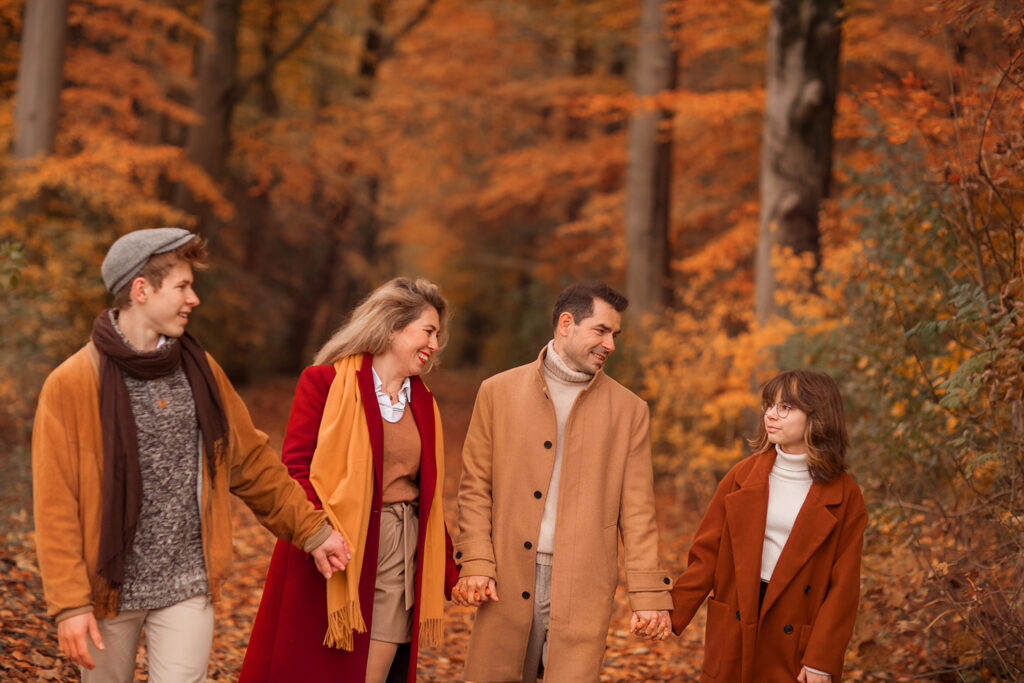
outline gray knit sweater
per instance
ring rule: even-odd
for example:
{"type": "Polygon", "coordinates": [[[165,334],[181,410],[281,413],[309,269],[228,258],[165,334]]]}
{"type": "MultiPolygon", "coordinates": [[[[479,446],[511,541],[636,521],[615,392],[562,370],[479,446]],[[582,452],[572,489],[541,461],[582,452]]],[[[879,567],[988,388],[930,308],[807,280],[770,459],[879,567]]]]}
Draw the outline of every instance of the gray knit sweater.
{"type": "MultiPolygon", "coordinates": [[[[119,606],[120,610],[159,609],[208,592],[201,534],[201,522],[198,499],[200,478],[199,431],[192,391],[181,366],[168,376],[148,381],[134,378],[122,372],[136,421],[139,457],[143,489],[141,513],[132,549],[127,555],[125,579],[120,591],[119,606]]],[[[178,343],[172,339],[165,343],[178,343]]]]}

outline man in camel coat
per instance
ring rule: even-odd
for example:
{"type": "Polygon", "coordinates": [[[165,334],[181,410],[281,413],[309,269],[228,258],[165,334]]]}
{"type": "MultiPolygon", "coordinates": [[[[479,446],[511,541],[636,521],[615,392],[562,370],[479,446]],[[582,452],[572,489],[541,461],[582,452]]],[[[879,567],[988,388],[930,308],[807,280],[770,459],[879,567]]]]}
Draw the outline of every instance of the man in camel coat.
{"type": "Polygon", "coordinates": [[[646,403],[602,371],[621,328],[621,312],[628,306],[625,297],[601,282],[573,284],[560,295],[553,311],[554,337],[535,361],[487,379],[480,388],[463,450],[463,470],[458,497],[460,530],[454,550],[462,571],[452,599],[459,604],[479,605],[467,657],[465,680],[480,682],[536,681],[539,675],[555,683],[596,683],[599,677],[617,582],[618,542],[621,533],[634,632],[643,637],[658,638],[668,636],[671,580],[659,562],[646,403]]]}

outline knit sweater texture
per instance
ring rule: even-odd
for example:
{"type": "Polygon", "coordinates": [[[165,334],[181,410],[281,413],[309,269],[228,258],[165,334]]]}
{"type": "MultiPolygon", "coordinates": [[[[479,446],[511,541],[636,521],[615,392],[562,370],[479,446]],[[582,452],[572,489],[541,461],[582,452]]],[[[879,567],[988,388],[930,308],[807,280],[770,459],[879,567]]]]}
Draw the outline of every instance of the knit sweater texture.
{"type": "MultiPolygon", "coordinates": [[[[122,371],[135,419],[143,494],[140,515],[132,547],[126,558],[125,579],[119,594],[119,610],[159,609],[208,592],[205,563],[203,554],[199,505],[200,465],[199,430],[192,390],[180,365],[170,375],[149,381],[136,378],[122,371]]],[[[115,323],[115,327],[127,346],[135,350],[115,323]]],[[[178,343],[173,338],[164,343],[178,343]]]]}

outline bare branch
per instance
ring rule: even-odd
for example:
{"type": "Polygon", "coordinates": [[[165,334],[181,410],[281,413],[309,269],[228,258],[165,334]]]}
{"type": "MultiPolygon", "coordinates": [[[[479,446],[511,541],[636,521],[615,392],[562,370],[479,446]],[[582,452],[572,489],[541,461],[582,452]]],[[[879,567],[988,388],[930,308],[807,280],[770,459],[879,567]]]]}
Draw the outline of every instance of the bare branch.
{"type": "Polygon", "coordinates": [[[377,63],[380,64],[393,55],[398,41],[413,30],[417,26],[427,17],[436,0],[425,0],[417,11],[405,24],[384,42],[380,49],[377,63]]]}
{"type": "Polygon", "coordinates": [[[268,59],[261,69],[237,81],[228,91],[225,96],[231,104],[237,103],[254,83],[267,77],[276,67],[279,63],[297,49],[312,33],[319,24],[325,19],[336,4],[338,0],[325,0],[314,15],[282,50],[268,59]]]}

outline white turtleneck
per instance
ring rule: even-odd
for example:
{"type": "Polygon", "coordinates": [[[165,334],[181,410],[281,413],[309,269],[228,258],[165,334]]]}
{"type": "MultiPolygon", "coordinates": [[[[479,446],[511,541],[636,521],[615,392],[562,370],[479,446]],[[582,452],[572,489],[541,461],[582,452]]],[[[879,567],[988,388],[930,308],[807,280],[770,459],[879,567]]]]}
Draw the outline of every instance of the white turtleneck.
{"type": "Polygon", "coordinates": [[[776,450],[777,456],[769,476],[769,492],[766,523],[762,553],[761,576],[762,581],[769,581],[811,486],[812,482],[808,467],[806,454],[788,454],[777,445],[776,450]]]}
{"type": "Polygon", "coordinates": [[[554,342],[550,341],[542,364],[545,378],[556,415],[557,428],[556,445],[552,474],[545,503],[538,539],[537,550],[541,553],[553,553],[562,455],[564,442],[564,433],[567,419],[576,398],[592,379],[593,375],[573,370],[565,362],[554,350],[554,342]]]}

